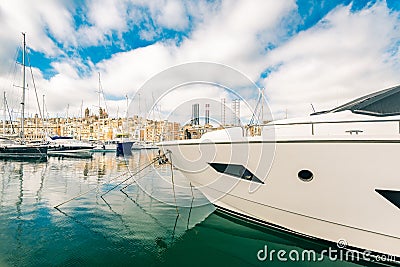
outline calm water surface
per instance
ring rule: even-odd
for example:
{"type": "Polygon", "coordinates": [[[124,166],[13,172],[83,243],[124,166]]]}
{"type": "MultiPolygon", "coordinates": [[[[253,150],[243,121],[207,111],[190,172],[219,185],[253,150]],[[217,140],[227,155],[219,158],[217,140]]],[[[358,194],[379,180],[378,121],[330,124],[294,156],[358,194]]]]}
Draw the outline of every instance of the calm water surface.
{"type": "Polygon", "coordinates": [[[259,261],[256,253],[266,245],[270,249],[302,252],[304,248],[321,250],[323,246],[267,229],[249,225],[215,212],[213,206],[206,201],[199,191],[190,189],[190,185],[179,172],[174,171],[175,199],[171,182],[171,174],[170,167],[166,165],[147,169],[100,198],[103,194],[126,179],[140,167],[146,165],[153,156],[146,153],[135,152],[130,158],[118,158],[112,153],[94,155],[93,159],[51,158],[46,162],[34,162],[0,161],[0,266],[268,266],[286,266],[290,264],[294,266],[356,266],[355,264],[341,261],[330,261],[326,257],[323,262],[303,262],[259,261]],[[56,208],[54,207],[76,196],[80,196],[56,208]]]}

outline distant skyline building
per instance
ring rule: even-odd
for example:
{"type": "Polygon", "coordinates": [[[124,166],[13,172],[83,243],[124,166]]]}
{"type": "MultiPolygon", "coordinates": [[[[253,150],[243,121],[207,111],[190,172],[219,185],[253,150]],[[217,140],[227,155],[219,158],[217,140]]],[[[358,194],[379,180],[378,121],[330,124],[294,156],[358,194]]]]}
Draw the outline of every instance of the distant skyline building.
{"type": "Polygon", "coordinates": [[[192,105],[192,124],[195,125],[199,125],[199,104],[197,103],[192,105]]]}
{"type": "Polygon", "coordinates": [[[210,104],[206,103],[208,104],[205,104],[205,124],[209,124],[210,118],[209,120],[210,116],[210,104]]]}

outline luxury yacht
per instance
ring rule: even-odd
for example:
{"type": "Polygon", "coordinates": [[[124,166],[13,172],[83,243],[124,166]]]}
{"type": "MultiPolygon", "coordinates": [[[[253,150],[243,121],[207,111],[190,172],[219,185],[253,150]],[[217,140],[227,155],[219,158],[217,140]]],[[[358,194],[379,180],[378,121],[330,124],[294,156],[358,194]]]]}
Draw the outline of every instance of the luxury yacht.
{"type": "Polygon", "coordinates": [[[8,138],[0,137],[0,158],[13,159],[38,159],[47,160],[47,146],[40,144],[22,144],[8,138]]]}
{"type": "Polygon", "coordinates": [[[143,148],[142,149],[152,150],[159,149],[159,148],[155,143],[151,142],[146,142],[143,144],[143,148]]]}
{"type": "Polygon", "coordinates": [[[77,157],[81,158],[92,157],[94,145],[82,142],[73,138],[69,136],[54,136],[50,138],[48,148],[48,155],[51,156],[77,157]]]}
{"type": "Polygon", "coordinates": [[[129,155],[131,154],[131,150],[133,150],[137,149],[135,146],[136,143],[132,141],[121,139],[115,139],[96,144],[95,143],[95,147],[92,150],[92,152],[104,152],[102,153],[109,152],[116,152],[117,155],[129,155]]]}
{"type": "Polygon", "coordinates": [[[400,85],[362,97],[331,110],[312,114],[308,117],[275,121],[259,126],[260,136],[252,136],[253,131],[248,127],[229,128],[204,134],[200,139],[192,140],[169,141],[161,144],[164,152],[171,152],[172,163],[220,210],[238,217],[305,237],[331,243],[334,248],[340,247],[352,251],[362,252],[369,251],[371,255],[389,255],[399,261],[400,253],[400,165],[398,159],[400,152],[400,85]]]}
{"type": "Polygon", "coordinates": [[[94,152],[116,152],[117,148],[117,143],[120,141],[116,140],[106,140],[108,141],[93,143],[94,147],[95,146],[92,150],[94,152]]]}
{"type": "Polygon", "coordinates": [[[159,149],[159,147],[153,143],[152,142],[138,141],[133,143],[132,150],[148,150],[159,149]]]}
{"type": "Polygon", "coordinates": [[[134,143],[135,142],[131,141],[127,140],[128,141],[120,141],[117,143],[116,152],[117,156],[128,156],[132,155],[132,147],[134,143]]]}

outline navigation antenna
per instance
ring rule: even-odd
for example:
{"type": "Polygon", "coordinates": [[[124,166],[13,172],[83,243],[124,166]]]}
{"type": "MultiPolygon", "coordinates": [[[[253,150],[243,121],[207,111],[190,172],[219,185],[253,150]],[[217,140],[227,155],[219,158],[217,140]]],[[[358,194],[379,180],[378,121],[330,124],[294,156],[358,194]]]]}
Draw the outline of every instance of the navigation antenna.
{"type": "Polygon", "coordinates": [[[316,111],[312,103],[310,103],[311,106],[314,114],[316,111]]]}
{"type": "Polygon", "coordinates": [[[255,107],[250,121],[248,125],[256,125],[263,124],[264,122],[264,88],[260,89],[259,88],[259,93],[257,102],[255,107]],[[260,121],[261,119],[261,123],[260,121]]]}

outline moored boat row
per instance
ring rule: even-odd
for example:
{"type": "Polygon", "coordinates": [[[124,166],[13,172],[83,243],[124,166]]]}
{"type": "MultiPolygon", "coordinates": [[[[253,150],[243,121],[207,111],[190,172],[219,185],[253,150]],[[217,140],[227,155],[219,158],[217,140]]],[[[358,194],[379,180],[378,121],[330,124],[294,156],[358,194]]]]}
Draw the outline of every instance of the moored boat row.
{"type": "MultiPolygon", "coordinates": [[[[132,147],[134,142],[128,139],[129,134],[119,134],[119,139],[112,140],[101,143],[94,144],[89,142],[85,142],[75,139],[71,136],[53,136],[43,140],[33,142],[25,138],[25,102],[26,80],[26,46],[25,33],[22,33],[23,37],[22,60],[21,64],[22,68],[22,80],[21,123],[21,127],[19,133],[15,133],[13,128],[13,135],[7,135],[5,127],[6,123],[6,110],[8,110],[6,98],[4,93],[3,135],[0,139],[0,158],[11,159],[47,159],[47,156],[55,156],[70,157],[91,158],[94,152],[115,152],[119,155],[127,155],[131,153],[132,147]]],[[[140,149],[155,148],[147,144],[140,144],[140,149]]],[[[99,73],[99,94],[102,93],[99,73]]],[[[134,148],[138,147],[137,143],[134,148]]]]}
{"type": "Polygon", "coordinates": [[[116,141],[111,143],[96,146],[92,144],[80,141],[68,136],[55,136],[48,139],[48,141],[39,143],[29,143],[25,144],[20,141],[10,139],[4,137],[0,137],[0,158],[13,159],[44,159],[48,156],[74,157],[81,158],[91,158],[94,152],[114,152],[118,155],[129,155],[133,149],[134,142],[128,141],[120,142],[116,141]]]}
{"type": "Polygon", "coordinates": [[[23,144],[7,138],[0,137],[0,158],[5,159],[3,158],[10,159],[42,159],[46,158],[48,150],[48,146],[40,144],[23,144]]]}

